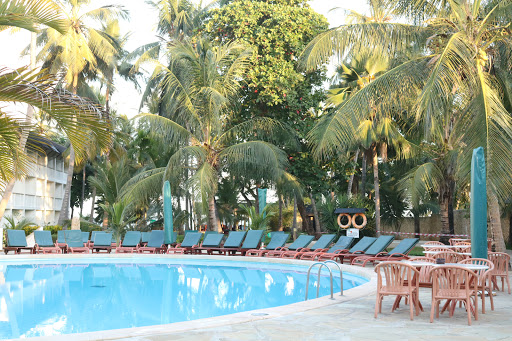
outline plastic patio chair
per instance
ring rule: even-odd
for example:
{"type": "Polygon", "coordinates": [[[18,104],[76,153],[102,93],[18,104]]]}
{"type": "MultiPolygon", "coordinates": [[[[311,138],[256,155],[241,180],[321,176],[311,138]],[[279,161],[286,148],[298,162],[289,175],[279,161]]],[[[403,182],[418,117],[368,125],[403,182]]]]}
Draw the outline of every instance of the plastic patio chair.
{"type": "Polygon", "coordinates": [[[419,238],[407,238],[400,241],[400,243],[396,246],[389,252],[381,252],[373,256],[364,255],[353,259],[350,265],[360,265],[365,267],[368,262],[376,263],[374,261],[396,261],[410,258],[408,256],[409,253],[419,241],[419,238]]]}
{"type": "MultiPolygon", "coordinates": [[[[417,279],[419,278],[419,272],[415,267],[399,262],[382,262],[377,265],[374,270],[377,274],[377,294],[375,308],[375,319],[382,310],[382,303],[384,296],[397,296],[397,298],[404,297],[408,298],[408,300],[410,307],[410,319],[413,320],[414,310],[415,309],[417,315],[419,315],[419,288],[417,279]],[[383,276],[385,279],[385,285],[383,282],[383,276]]],[[[392,309],[393,312],[397,307],[396,299],[392,309]]]]}
{"type": "Polygon", "coordinates": [[[247,251],[245,255],[247,256],[254,257],[259,257],[263,256],[267,253],[275,250],[278,248],[282,248],[285,244],[289,237],[289,233],[273,233],[275,234],[271,234],[271,239],[267,245],[264,249],[252,249],[247,251]]]}
{"type": "MultiPolygon", "coordinates": [[[[195,248],[199,246],[200,241],[202,237],[202,233],[195,231],[197,232],[188,232],[184,237],[183,242],[178,244],[174,247],[168,248],[166,251],[167,254],[174,253],[182,254],[189,253],[193,253],[195,248]]],[[[215,236],[217,236],[212,234],[205,237],[210,239],[215,236]]],[[[149,247],[149,242],[148,245],[149,247]]]]}
{"type": "Polygon", "coordinates": [[[49,232],[47,229],[46,231],[34,231],[35,244],[34,247],[34,253],[62,253],[61,247],[56,246],[53,242],[50,230],[49,232]]]}
{"type": "Polygon", "coordinates": [[[260,247],[262,240],[264,236],[264,230],[248,230],[243,243],[240,248],[231,250],[226,250],[227,254],[234,256],[238,254],[245,257],[246,252],[252,249],[256,249],[260,247]]]}
{"type": "MultiPolygon", "coordinates": [[[[395,238],[394,236],[388,236],[382,235],[377,238],[366,250],[356,251],[352,253],[347,254],[343,254],[343,258],[339,258],[342,263],[347,259],[351,263],[356,258],[363,256],[367,257],[374,256],[386,250],[388,246],[392,243],[395,238]]],[[[357,245],[360,243],[356,244],[357,245]]]]}
{"type": "Polygon", "coordinates": [[[332,253],[329,253],[330,249],[327,253],[323,253],[318,257],[318,261],[333,260],[338,259],[340,263],[344,263],[345,256],[349,257],[352,255],[361,255],[371,247],[378,238],[365,236],[356,243],[356,244],[349,249],[340,250],[336,250],[332,253]]]}
{"type": "Polygon", "coordinates": [[[499,290],[499,287],[496,279],[500,276],[502,284],[502,291],[504,291],[504,282],[506,281],[508,288],[508,294],[511,294],[511,288],[509,278],[509,269],[511,256],[506,253],[498,252],[488,252],[488,258],[494,265],[494,269],[491,273],[491,279],[493,284],[495,288],[499,290]]]}
{"type": "Polygon", "coordinates": [[[335,234],[325,234],[320,237],[311,248],[304,248],[300,250],[292,251],[287,251],[281,254],[279,258],[292,258],[296,259],[301,257],[305,252],[324,252],[328,251],[328,248],[336,236],[335,234]]]}
{"type": "Polygon", "coordinates": [[[194,246],[192,251],[196,254],[202,254],[202,252],[212,248],[219,248],[221,244],[224,237],[224,235],[219,233],[212,233],[208,234],[205,234],[204,239],[200,246],[194,248],[194,246]]]}
{"type": "Polygon", "coordinates": [[[137,252],[140,253],[148,252],[149,253],[160,253],[164,252],[166,248],[164,244],[164,231],[162,230],[152,230],[150,235],[149,238],[147,245],[143,247],[140,247],[137,252]]]}
{"type": "Polygon", "coordinates": [[[33,247],[28,247],[24,230],[19,230],[7,229],[7,238],[6,245],[4,248],[5,255],[10,251],[14,251],[15,254],[20,254],[22,250],[29,250],[31,254],[35,251],[33,247]]]}
{"type": "Polygon", "coordinates": [[[491,274],[494,269],[494,265],[491,261],[487,259],[477,258],[470,258],[459,261],[458,264],[469,264],[489,266],[489,269],[472,270],[477,274],[478,278],[478,285],[482,301],[482,313],[486,314],[485,313],[485,296],[486,292],[488,292],[491,305],[491,310],[494,310],[494,304],[492,292],[492,285],[491,274]]]}
{"type": "Polygon", "coordinates": [[[347,250],[353,242],[354,238],[345,236],[341,236],[338,240],[331,248],[326,251],[322,252],[307,252],[303,253],[300,257],[301,260],[314,260],[326,254],[335,254],[336,256],[336,252],[340,252],[344,250],[347,250]]]}
{"type": "Polygon", "coordinates": [[[122,242],[121,246],[120,246],[115,249],[116,253],[136,253],[140,244],[141,240],[141,232],[137,231],[127,231],[122,242]]]}
{"type": "Polygon", "coordinates": [[[450,317],[453,316],[456,304],[456,302],[463,302],[467,311],[468,325],[471,325],[471,314],[473,313],[475,320],[478,320],[478,299],[477,295],[478,287],[478,277],[473,271],[459,266],[440,266],[432,268],[431,273],[433,286],[432,293],[432,298],[430,322],[432,323],[434,318],[434,313],[439,319],[439,306],[441,300],[447,300],[444,309],[449,308],[450,317]]]}
{"type": "Polygon", "coordinates": [[[300,251],[300,250],[305,248],[313,241],[314,237],[315,236],[305,235],[300,235],[295,241],[286,248],[276,248],[276,250],[268,252],[265,257],[275,258],[279,258],[284,252],[291,251],[300,251]]]}
{"type": "Polygon", "coordinates": [[[451,250],[449,251],[444,250],[434,254],[430,257],[436,260],[439,259],[445,259],[445,263],[457,263],[463,259],[463,257],[455,252],[451,250]]]}
{"type": "Polygon", "coordinates": [[[207,254],[211,255],[215,253],[226,255],[227,252],[235,250],[238,250],[241,246],[247,234],[247,231],[231,231],[228,236],[224,243],[223,247],[211,248],[207,250],[207,254]]]}

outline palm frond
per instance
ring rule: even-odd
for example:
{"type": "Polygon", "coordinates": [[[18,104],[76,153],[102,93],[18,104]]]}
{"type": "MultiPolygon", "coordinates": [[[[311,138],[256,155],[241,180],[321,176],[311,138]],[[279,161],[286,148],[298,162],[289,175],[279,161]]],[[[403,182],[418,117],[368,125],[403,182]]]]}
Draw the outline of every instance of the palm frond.
{"type": "Polygon", "coordinates": [[[26,29],[34,32],[38,31],[38,25],[44,25],[52,28],[61,33],[65,33],[67,30],[67,21],[60,7],[55,1],[49,0],[10,0],[0,2],[0,32],[10,27],[16,27],[26,29]]]}

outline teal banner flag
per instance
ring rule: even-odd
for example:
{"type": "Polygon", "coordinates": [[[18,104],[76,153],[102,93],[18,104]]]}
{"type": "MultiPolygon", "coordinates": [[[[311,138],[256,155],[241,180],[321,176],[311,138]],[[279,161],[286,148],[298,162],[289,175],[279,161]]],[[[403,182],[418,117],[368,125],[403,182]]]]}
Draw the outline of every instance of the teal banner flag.
{"type": "Polygon", "coordinates": [[[172,244],[173,222],[172,201],[171,194],[171,190],[169,181],[165,181],[163,188],[163,199],[164,221],[164,244],[172,244]]]}
{"type": "Polygon", "coordinates": [[[471,177],[470,200],[470,214],[471,236],[471,252],[473,258],[487,258],[487,202],[486,179],[486,170],[484,150],[481,146],[473,150],[471,166],[471,177]]]}

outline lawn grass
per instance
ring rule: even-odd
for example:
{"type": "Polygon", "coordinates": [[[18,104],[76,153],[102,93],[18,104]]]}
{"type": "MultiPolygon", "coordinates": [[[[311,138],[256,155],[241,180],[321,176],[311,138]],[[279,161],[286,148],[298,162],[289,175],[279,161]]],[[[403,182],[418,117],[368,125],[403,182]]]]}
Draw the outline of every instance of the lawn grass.
{"type": "Polygon", "coordinates": [[[409,256],[426,256],[423,253],[423,247],[417,246],[410,251],[409,256]]]}

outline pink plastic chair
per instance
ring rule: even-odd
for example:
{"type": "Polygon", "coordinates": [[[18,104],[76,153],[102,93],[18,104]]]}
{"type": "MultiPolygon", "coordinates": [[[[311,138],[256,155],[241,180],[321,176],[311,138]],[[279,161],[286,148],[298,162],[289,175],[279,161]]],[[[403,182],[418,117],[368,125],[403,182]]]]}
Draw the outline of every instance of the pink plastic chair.
{"type": "Polygon", "coordinates": [[[444,309],[449,306],[450,317],[453,316],[457,301],[464,302],[468,318],[468,324],[471,325],[471,312],[478,321],[478,300],[477,296],[478,284],[478,277],[474,272],[465,268],[458,266],[442,266],[440,267],[434,267],[431,272],[433,286],[432,293],[432,300],[430,321],[432,324],[434,317],[434,313],[439,319],[439,306],[441,300],[447,300],[444,309]]]}
{"type": "MultiPolygon", "coordinates": [[[[382,262],[377,265],[374,270],[378,274],[377,295],[375,309],[375,319],[382,310],[382,301],[384,297],[389,295],[401,297],[404,296],[409,299],[410,313],[410,319],[413,320],[414,313],[413,310],[413,303],[416,310],[416,315],[419,315],[419,287],[418,285],[419,271],[412,266],[399,262],[382,262]],[[383,284],[383,276],[384,274],[386,285],[383,284]]],[[[398,306],[394,303],[392,311],[398,306]]]]}
{"type": "Polygon", "coordinates": [[[442,251],[432,255],[431,257],[435,259],[435,260],[440,259],[440,258],[445,259],[445,263],[458,263],[461,259],[462,261],[462,256],[459,255],[453,251],[442,251]]]}
{"type": "Polygon", "coordinates": [[[488,252],[488,258],[494,265],[494,269],[491,273],[491,279],[493,284],[495,288],[499,290],[499,287],[496,279],[500,276],[502,284],[502,291],[504,291],[504,284],[506,280],[508,288],[508,294],[511,294],[511,288],[509,278],[509,271],[510,257],[507,253],[497,252],[488,252]]]}
{"type": "Polygon", "coordinates": [[[494,305],[492,292],[491,285],[492,287],[491,274],[494,269],[494,265],[493,262],[487,259],[477,258],[469,258],[459,261],[459,264],[471,264],[488,266],[490,269],[472,270],[477,274],[478,278],[478,286],[481,293],[482,305],[482,313],[486,314],[485,313],[485,296],[486,290],[489,294],[491,306],[491,310],[494,310],[494,305]]]}

